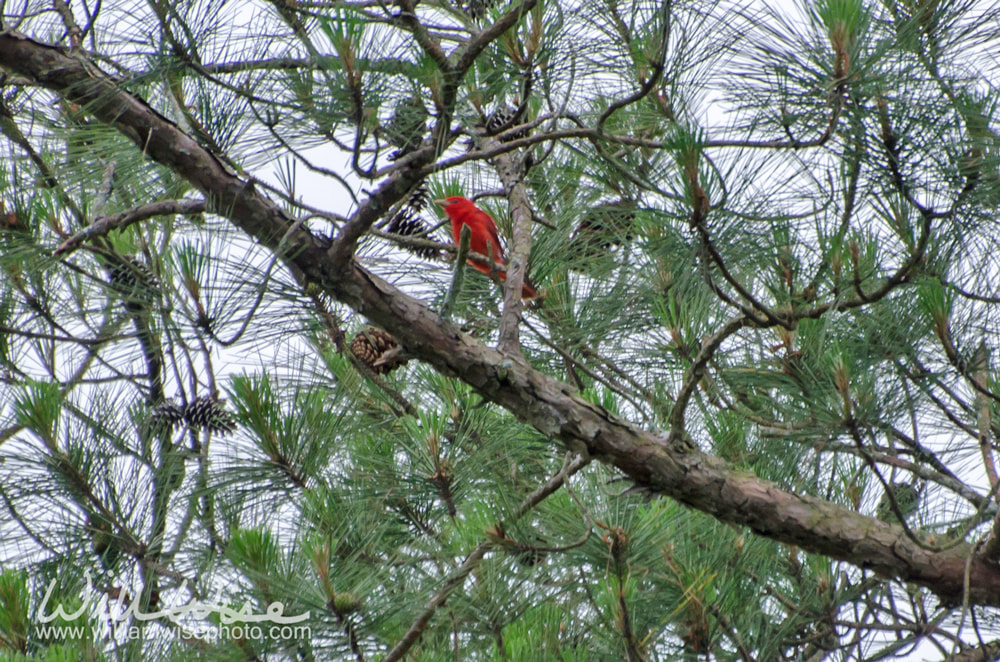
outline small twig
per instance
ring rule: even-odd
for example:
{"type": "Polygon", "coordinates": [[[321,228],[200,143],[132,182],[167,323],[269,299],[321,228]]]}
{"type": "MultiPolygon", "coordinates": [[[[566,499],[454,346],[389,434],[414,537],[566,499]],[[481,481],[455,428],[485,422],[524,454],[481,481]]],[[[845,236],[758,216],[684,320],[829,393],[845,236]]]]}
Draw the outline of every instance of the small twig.
{"type": "Polygon", "coordinates": [[[991,491],[989,499],[985,500],[979,511],[966,531],[949,543],[933,544],[927,542],[911,529],[897,501],[892,487],[879,469],[874,458],[864,446],[859,427],[850,410],[851,402],[849,393],[845,391],[841,395],[845,403],[845,418],[844,422],[858,450],[858,455],[866,464],[878,480],[884,491],[891,512],[896,518],[906,537],[922,549],[938,552],[944,551],[962,544],[965,537],[978,523],[978,517],[991,503],[996,487],[991,491]]]}
{"type": "MultiPolygon", "coordinates": [[[[666,56],[669,50],[669,43],[671,31],[671,23],[672,1],[668,0],[662,4],[662,24],[660,28],[658,50],[650,65],[654,73],[644,81],[641,81],[640,89],[628,96],[611,103],[602,114],[596,125],[597,130],[602,130],[608,119],[617,111],[627,106],[642,100],[658,85],[666,68],[666,56]]],[[[627,39],[627,31],[622,34],[627,39]]],[[[621,23],[621,20],[614,11],[615,15],[621,23]]]]}
{"type": "Polygon", "coordinates": [[[620,619],[619,623],[622,630],[622,636],[625,642],[629,662],[645,662],[645,657],[642,652],[639,641],[631,625],[631,618],[625,597],[625,589],[620,576],[619,580],[618,597],[620,619]]]}
{"type": "Polygon", "coordinates": [[[82,31],[76,22],[68,3],[63,0],[53,0],[53,6],[55,10],[60,16],[66,28],[66,33],[69,37],[71,46],[70,51],[74,52],[80,49],[82,45],[82,31]]]}
{"type": "Polygon", "coordinates": [[[244,317],[242,325],[229,340],[221,340],[209,325],[207,329],[209,334],[218,344],[224,347],[232,346],[241,338],[248,328],[263,300],[272,276],[273,270],[281,254],[287,250],[288,241],[292,234],[302,227],[304,219],[299,218],[286,232],[280,241],[266,270],[262,281],[256,286],[257,294],[254,302],[244,317]]]}
{"type": "MultiPolygon", "coordinates": [[[[811,309],[796,313],[796,319],[815,319],[825,314],[834,307],[843,310],[862,307],[868,304],[876,302],[882,299],[899,286],[910,281],[916,268],[924,258],[925,253],[929,243],[933,221],[937,216],[925,214],[923,223],[921,227],[921,234],[911,255],[875,292],[863,293],[856,298],[845,300],[837,300],[818,305],[811,309]]],[[[955,204],[960,203],[960,198],[956,198],[955,204]]]]}
{"type": "Polygon", "coordinates": [[[421,23],[416,14],[416,3],[412,0],[404,0],[399,3],[400,11],[397,19],[400,25],[405,28],[413,35],[414,39],[428,57],[432,59],[439,69],[443,72],[449,72],[451,68],[448,56],[437,39],[431,35],[426,26],[421,23]]]}
{"type": "Polygon", "coordinates": [[[706,279],[709,286],[719,298],[740,310],[744,315],[759,324],[767,324],[773,326],[782,326],[788,328],[789,322],[778,315],[755,297],[731,272],[725,263],[722,256],[718,251],[704,222],[704,214],[696,210],[691,217],[691,224],[699,234],[703,245],[711,261],[717,265],[723,277],[750,306],[764,316],[764,320],[751,309],[736,301],[724,293],[712,280],[706,268],[706,279]]]}
{"type": "Polygon", "coordinates": [[[333,170],[317,165],[308,159],[292,146],[285,139],[277,130],[276,126],[271,122],[266,121],[260,115],[255,106],[251,102],[250,109],[258,120],[264,125],[275,140],[297,160],[311,171],[331,178],[338,182],[352,199],[356,206],[359,202],[356,194],[343,176],[333,170]]]}
{"type": "Polygon", "coordinates": [[[961,640],[960,635],[970,610],[970,593],[971,571],[972,563],[975,557],[980,555],[984,542],[980,541],[970,549],[966,560],[963,579],[963,595],[961,615],[958,625],[955,631],[956,637],[954,644],[953,655],[957,654],[961,645],[961,640]]]}

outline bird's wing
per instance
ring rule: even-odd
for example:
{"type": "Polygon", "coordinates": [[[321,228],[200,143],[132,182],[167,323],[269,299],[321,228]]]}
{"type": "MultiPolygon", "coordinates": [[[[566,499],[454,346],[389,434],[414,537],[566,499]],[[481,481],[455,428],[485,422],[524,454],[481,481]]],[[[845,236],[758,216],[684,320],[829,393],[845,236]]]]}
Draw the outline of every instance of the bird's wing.
{"type": "Polygon", "coordinates": [[[477,215],[488,235],[487,240],[492,243],[493,249],[492,257],[497,261],[501,263],[505,263],[505,258],[498,232],[498,228],[493,218],[486,212],[477,209],[478,213],[477,215]]]}

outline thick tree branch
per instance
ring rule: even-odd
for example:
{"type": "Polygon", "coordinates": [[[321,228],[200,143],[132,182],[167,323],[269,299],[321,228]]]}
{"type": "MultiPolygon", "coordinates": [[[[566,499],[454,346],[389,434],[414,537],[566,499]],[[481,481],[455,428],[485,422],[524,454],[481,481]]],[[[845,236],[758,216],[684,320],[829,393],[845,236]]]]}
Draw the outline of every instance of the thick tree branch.
{"type": "Polygon", "coordinates": [[[948,662],[988,662],[1000,658],[1000,640],[995,640],[976,647],[967,649],[958,654],[946,658],[948,662]]]}
{"type": "Polygon", "coordinates": [[[721,520],[745,526],[764,536],[928,587],[946,601],[961,601],[969,562],[968,603],[1000,606],[1000,567],[971,555],[966,543],[941,552],[925,550],[906,537],[902,529],[812,496],[792,493],[749,472],[735,470],[719,458],[671,444],[660,434],[640,429],[576,395],[572,388],[537,370],[519,358],[493,350],[446,322],[424,305],[356,264],[336,264],[322,244],[246,181],[231,173],[211,154],[141,100],[126,93],[82,59],[16,34],[0,34],[0,66],[38,82],[84,107],[99,120],[116,127],[150,157],[188,180],[208,197],[210,208],[268,247],[279,252],[288,267],[392,333],[413,354],[444,374],[459,377],[486,399],[498,403],[546,435],[617,468],[642,485],[721,520]]]}

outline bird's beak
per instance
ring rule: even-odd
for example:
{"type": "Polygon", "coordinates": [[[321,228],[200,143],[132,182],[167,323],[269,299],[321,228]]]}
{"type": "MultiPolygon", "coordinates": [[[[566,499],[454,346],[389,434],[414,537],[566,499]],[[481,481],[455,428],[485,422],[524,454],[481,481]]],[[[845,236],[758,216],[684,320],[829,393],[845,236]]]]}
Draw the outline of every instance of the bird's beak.
{"type": "Polygon", "coordinates": [[[448,205],[446,204],[448,204],[446,199],[439,199],[431,201],[433,202],[433,203],[443,207],[448,205]]]}

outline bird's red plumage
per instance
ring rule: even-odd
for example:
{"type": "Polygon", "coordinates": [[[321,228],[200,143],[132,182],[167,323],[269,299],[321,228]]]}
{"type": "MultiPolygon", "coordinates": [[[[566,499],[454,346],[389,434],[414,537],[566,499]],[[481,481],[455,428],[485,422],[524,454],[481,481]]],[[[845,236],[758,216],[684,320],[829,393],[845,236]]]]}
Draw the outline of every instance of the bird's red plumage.
{"type": "MultiPolygon", "coordinates": [[[[495,270],[501,280],[506,280],[506,262],[496,223],[490,215],[476,206],[472,201],[460,196],[452,196],[443,201],[444,210],[451,221],[454,240],[457,245],[460,241],[462,225],[468,225],[471,233],[470,240],[470,251],[492,258],[494,265],[492,270],[489,263],[481,259],[469,258],[468,264],[479,271],[488,275],[495,270]]],[[[522,288],[522,298],[533,299],[538,293],[526,282],[522,288]]]]}

